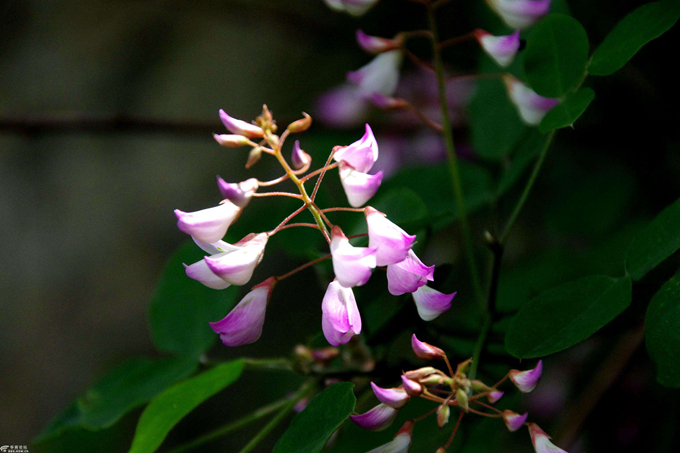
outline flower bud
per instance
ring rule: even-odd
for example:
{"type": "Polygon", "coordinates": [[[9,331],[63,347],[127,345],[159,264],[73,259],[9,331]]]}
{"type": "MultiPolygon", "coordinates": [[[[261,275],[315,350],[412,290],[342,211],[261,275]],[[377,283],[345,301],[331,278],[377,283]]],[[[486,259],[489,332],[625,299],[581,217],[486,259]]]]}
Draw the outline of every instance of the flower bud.
{"type": "Polygon", "coordinates": [[[390,39],[368,35],[361,30],[357,30],[356,37],[359,46],[368,53],[373,55],[400,48],[403,42],[403,35],[397,35],[394,39],[390,39]]]}
{"type": "Polygon", "coordinates": [[[521,415],[509,410],[505,410],[502,414],[503,419],[507,427],[510,432],[514,432],[521,428],[524,424],[528,416],[528,412],[521,415]]]}
{"type": "Polygon", "coordinates": [[[311,116],[304,112],[303,113],[304,118],[295,121],[289,124],[287,129],[291,133],[297,133],[306,131],[312,125],[312,120],[311,116]]]}
{"type": "Polygon", "coordinates": [[[504,394],[504,392],[496,390],[491,392],[490,392],[487,397],[488,401],[492,404],[493,404],[499,400],[504,394]]]}
{"type": "Polygon", "coordinates": [[[512,381],[519,390],[524,393],[530,393],[538,384],[542,374],[542,360],[540,360],[535,368],[527,371],[512,370],[509,372],[509,376],[512,381]]]}
{"type": "Polygon", "coordinates": [[[437,411],[437,423],[439,427],[440,428],[441,428],[448,423],[450,415],[450,407],[448,404],[441,405],[437,411]]]}
{"type": "Polygon", "coordinates": [[[217,180],[218,188],[225,199],[230,201],[240,208],[246,207],[252,196],[258,190],[258,183],[257,179],[253,178],[237,183],[228,183],[219,176],[217,176],[217,180]]]}
{"type": "Polygon", "coordinates": [[[468,397],[467,393],[462,389],[458,388],[455,393],[455,397],[458,404],[463,410],[467,412],[469,408],[468,397]]]}
{"type": "Polygon", "coordinates": [[[300,148],[299,140],[296,140],[293,147],[292,155],[291,159],[294,170],[299,170],[307,165],[311,164],[311,156],[305,152],[300,148]]]}
{"type": "Polygon", "coordinates": [[[432,367],[423,367],[418,369],[405,372],[404,375],[407,378],[413,380],[419,380],[438,371],[432,367]]]}
{"type": "Polygon", "coordinates": [[[439,447],[436,451],[435,453],[446,453],[446,448],[442,447],[439,447]]]}
{"type": "Polygon", "coordinates": [[[248,169],[250,168],[257,163],[260,159],[262,155],[262,148],[258,146],[258,147],[253,148],[249,153],[247,161],[244,168],[248,169]]]}
{"type": "Polygon", "coordinates": [[[385,429],[393,423],[399,412],[398,410],[385,404],[381,403],[364,414],[350,415],[351,420],[360,427],[372,431],[380,431],[385,429]]]}
{"type": "MultiPolygon", "coordinates": [[[[219,114],[221,120],[227,129],[234,134],[241,135],[248,138],[260,138],[264,136],[264,131],[258,126],[230,117],[224,110],[220,109],[219,114]]],[[[228,146],[227,144],[222,146],[228,146]]]]}
{"type": "Polygon", "coordinates": [[[437,359],[437,358],[441,359],[447,356],[446,355],[445,352],[439,348],[419,340],[414,333],[411,339],[411,344],[415,354],[419,358],[427,360],[437,359]]]}
{"type": "Polygon", "coordinates": [[[482,382],[483,381],[477,380],[471,380],[470,384],[472,388],[475,392],[485,392],[492,391],[493,389],[482,382]]]}
{"type": "Polygon", "coordinates": [[[236,147],[247,146],[251,143],[249,139],[241,135],[227,134],[213,134],[214,139],[222,146],[232,148],[236,147]]]}
{"type": "Polygon", "coordinates": [[[483,30],[477,28],[473,33],[483,50],[497,63],[502,67],[508,67],[512,62],[520,46],[520,30],[516,30],[513,34],[505,36],[494,36],[483,30]]]}
{"type": "Polygon", "coordinates": [[[411,397],[416,397],[423,393],[423,387],[419,383],[412,380],[408,378],[403,374],[401,377],[403,387],[407,394],[411,397]]]}
{"type": "Polygon", "coordinates": [[[423,385],[427,386],[444,385],[450,385],[455,381],[449,377],[442,376],[438,374],[433,374],[420,379],[419,382],[423,385]]]}

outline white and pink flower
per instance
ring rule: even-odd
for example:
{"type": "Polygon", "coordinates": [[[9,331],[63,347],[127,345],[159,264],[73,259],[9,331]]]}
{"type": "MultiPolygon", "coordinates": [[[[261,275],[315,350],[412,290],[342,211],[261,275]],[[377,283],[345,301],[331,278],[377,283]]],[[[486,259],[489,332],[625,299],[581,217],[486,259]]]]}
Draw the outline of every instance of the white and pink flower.
{"type": "Polygon", "coordinates": [[[380,402],[396,409],[400,409],[408,402],[410,398],[406,391],[402,388],[392,388],[388,389],[382,388],[371,382],[372,389],[375,395],[380,402]]]}
{"type": "Polygon", "coordinates": [[[509,410],[505,410],[502,414],[503,420],[507,427],[510,432],[514,432],[518,430],[523,426],[526,421],[528,417],[528,413],[520,414],[514,412],[509,410]]]}
{"type": "Polygon", "coordinates": [[[393,295],[398,296],[407,293],[415,292],[419,288],[427,284],[428,281],[433,281],[434,270],[435,266],[425,266],[412,250],[408,250],[408,256],[403,261],[393,264],[387,265],[388,292],[393,295]]]}
{"type": "Polygon", "coordinates": [[[520,30],[516,30],[513,34],[505,36],[494,36],[484,30],[478,29],[473,32],[475,37],[484,51],[495,61],[502,67],[508,67],[512,62],[520,46],[520,30]]]}
{"type": "Polygon", "coordinates": [[[447,356],[446,355],[445,352],[441,349],[430,344],[420,341],[413,333],[411,340],[412,349],[417,357],[426,360],[441,359],[447,356]]]}
{"type": "Polygon", "coordinates": [[[264,136],[264,131],[259,126],[240,120],[233,118],[227,114],[224,110],[220,109],[219,114],[221,120],[225,127],[233,134],[235,134],[249,138],[260,138],[264,136]]]}
{"type": "Polygon", "coordinates": [[[543,367],[542,360],[540,360],[535,368],[526,371],[512,370],[508,373],[511,380],[520,391],[524,393],[529,393],[537,386],[541,378],[543,367]]]}
{"type": "Polygon", "coordinates": [[[554,107],[559,103],[558,99],[547,98],[539,95],[530,88],[512,76],[510,75],[505,75],[504,80],[510,99],[516,107],[523,122],[531,126],[535,126],[540,124],[544,116],[554,107]]]}
{"type": "Polygon", "coordinates": [[[391,425],[398,415],[399,411],[396,409],[384,403],[381,403],[365,413],[356,415],[350,415],[351,420],[360,427],[372,431],[380,431],[385,429],[391,425]]]}
{"type": "Polygon", "coordinates": [[[232,203],[241,208],[245,207],[249,202],[252,196],[258,190],[258,181],[255,177],[238,183],[228,183],[219,176],[217,176],[217,182],[218,188],[224,199],[231,201],[232,203]]]}
{"type": "Polygon", "coordinates": [[[354,295],[351,289],[340,285],[338,281],[333,281],[329,285],[322,301],[322,329],[325,337],[332,346],[338,346],[341,344],[346,344],[354,335],[358,335],[361,332],[362,324],[360,315],[354,295]]]}
{"type": "Polygon", "coordinates": [[[427,286],[423,286],[413,293],[413,297],[419,316],[425,321],[429,321],[433,320],[443,313],[450,309],[452,301],[456,294],[455,292],[450,294],[444,294],[427,286]]]}
{"type": "Polygon", "coordinates": [[[564,450],[556,446],[550,441],[551,437],[544,432],[537,424],[533,423],[527,423],[531,438],[534,449],[536,453],[569,453],[564,450]]]}
{"type": "Polygon", "coordinates": [[[370,278],[372,271],[376,266],[376,249],[373,247],[355,247],[350,244],[348,239],[337,225],[332,228],[331,235],[331,242],[330,246],[334,271],[338,284],[347,288],[364,285],[370,278]]]}
{"type": "Polygon", "coordinates": [[[339,176],[350,206],[357,208],[366,204],[375,194],[381,185],[384,173],[380,171],[374,175],[360,172],[354,169],[350,166],[342,162],[340,166],[339,176]]]}
{"type": "Polygon", "coordinates": [[[366,123],[365,128],[365,132],[362,138],[347,146],[341,147],[334,152],[333,157],[336,162],[343,162],[347,164],[357,171],[363,173],[367,173],[373,166],[379,155],[379,151],[377,142],[370,126],[366,123]]]}
{"type": "Polygon", "coordinates": [[[408,453],[412,442],[412,438],[414,422],[410,419],[399,430],[392,441],[368,452],[369,453],[408,453]]]}
{"type": "Polygon", "coordinates": [[[292,165],[295,170],[299,170],[303,168],[311,163],[311,156],[307,153],[301,149],[300,145],[299,140],[296,140],[293,147],[291,159],[292,165]]]}
{"type": "Polygon", "coordinates": [[[400,73],[400,68],[403,58],[403,53],[399,50],[392,50],[378,54],[371,62],[355,71],[347,73],[347,81],[352,84],[358,87],[360,93],[363,97],[368,98],[375,93],[389,96],[393,95],[396,90],[399,81],[400,73]]]}
{"type": "Polygon", "coordinates": [[[383,266],[398,263],[403,261],[408,257],[410,249],[416,238],[416,235],[410,235],[398,226],[386,218],[385,214],[369,206],[364,209],[368,227],[369,243],[369,247],[373,247],[377,249],[377,253],[376,257],[378,266],[383,266]]]}
{"type": "Polygon", "coordinates": [[[229,200],[217,206],[193,212],[186,212],[176,209],[174,212],[178,220],[177,225],[180,230],[185,233],[202,242],[209,243],[214,243],[219,241],[223,238],[227,231],[229,226],[233,223],[240,213],[240,208],[229,200]]]}

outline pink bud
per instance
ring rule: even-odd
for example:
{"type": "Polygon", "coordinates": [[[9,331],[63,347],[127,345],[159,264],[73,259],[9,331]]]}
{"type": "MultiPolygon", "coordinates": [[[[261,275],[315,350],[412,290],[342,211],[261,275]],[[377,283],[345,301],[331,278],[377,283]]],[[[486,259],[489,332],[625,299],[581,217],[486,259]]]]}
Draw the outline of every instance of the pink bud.
{"type": "Polygon", "coordinates": [[[427,360],[437,359],[437,358],[441,359],[447,356],[446,355],[443,350],[427,343],[418,340],[415,334],[412,334],[411,344],[415,354],[419,358],[427,360]]]}
{"type": "Polygon", "coordinates": [[[361,332],[362,325],[360,315],[352,289],[341,286],[337,281],[333,281],[329,285],[322,301],[322,330],[328,342],[333,346],[338,346],[341,344],[345,344],[354,336],[361,332]]]}
{"type": "Polygon", "coordinates": [[[356,35],[357,42],[362,49],[371,54],[377,55],[377,54],[400,48],[402,44],[403,39],[390,39],[368,35],[361,30],[357,30],[356,35]]]}
{"type": "Polygon", "coordinates": [[[407,258],[410,249],[417,236],[407,234],[405,231],[386,218],[385,214],[369,206],[365,208],[365,214],[368,227],[369,242],[369,246],[377,248],[377,253],[376,257],[378,266],[390,265],[401,262],[407,258]]]}
{"type": "Polygon", "coordinates": [[[224,198],[230,201],[240,208],[246,207],[252,196],[258,189],[258,182],[256,178],[251,178],[245,181],[237,183],[227,183],[219,176],[217,176],[217,180],[218,188],[224,198]]]}
{"type": "Polygon", "coordinates": [[[216,275],[231,284],[239,286],[245,285],[251,278],[255,268],[259,264],[262,259],[268,239],[267,233],[261,233],[254,236],[249,235],[245,241],[241,241],[236,244],[240,247],[235,250],[231,250],[203,258],[209,269],[216,275]]]}
{"type": "Polygon", "coordinates": [[[394,388],[386,389],[382,388],[371,382],[371,385],[374,393],[380,402],[396,409],[399,409],[405,405],[409,400],[409,396],[404,389],[400,388],[394,388]]]}
{"type": "Polygon", "coordinates": [[[380,186],[383,178],[383,172],[381,171],[374,175],[359,172],[342,162],[340,166],[339,176],[350,206],[357,208],[362,206],[372,198],[380,186]]]}
{"type": "Polygon", "coordinates": [[[311,163],[311,156],[305,152],[300,148],[300,144],[297,139],[294,143],[291,160],[293,165],[294,169],[298,170],[302,168],[311,163]]]}
{"type": "Polygon", "coordinates": [[[521,415],[509,410],[505,410],[502,414],[503,419],[507,427],[510,432],[514,432],[521,428],[524,424],[528,416],[528,412],[521,415]]]}
{"type": "Polygon", "coordinates": [[[520,46],[520,30],[516,30],[513,34],[505,36],[494,36],[484,30],[478,29],[473,32],[475,37],[484,51],[502,67],[508,67],[512,62],[520,46]]]}
{"type": "Polygon", "coordinates": [[[413,293],[413,296],[419,316],[426,321],[430,321],[436,318],[441,314],[449,310],[451,306],[451,302],[457,293],[445,294],[435,290],[427,286],[423,286],[413,293]]]}
{"type": "Polygon", "coordinates": [[[230,117],[224,110],[220,109],[219,114],[221,120],[227,129],[234,134],[241,135],[250,138],[260,138],[264,136],[264,131],[258,126],[230,117]]]}
{"type": "Polygon", "coordinates": [[[487,2],[492,9],[501,16],[502,19],[512,28],[524,29],[534,24],[539,19],[549,12],[551,0],[487,0],[487,2]]]}
{"type": "Polygon", "coordinates": [[[505,75],[504,79],[511,101],[517,108],[522,119],[527,125],[534,126],[540,124],[545,114],[559,103],[558,99],[545,98],[539,95],[511,75],[505,75]]]}
{"type": "Polygon", "coordinates": [[[419,288],[425,285],[429,281],[433,281],[433,275],[435,266],[425,266],[412,250],[408,250],[408,256],[403,261],[393,264],[387,265],[388,292],[393,295],[397,296],[409,292],[414,292],[419,288]]]}
{"type": "Polygon", "coordinates": [[[407,394],[411,397],[416,397],[422,394],[423,390],[422,386],[418,383],[408,378],[403,374],[401,377],[403,387],[407,394]]]}
{"type": "Polygon", "coordinates": [[[362,286],[368,281],[371,275],[372,269],[376,267],[376,249],[371,247],[355,247],[350,244],[348,239],[337,225],[332,228],[331,237],[331,243],[330,247],[332,256],[333,267],[337,282],[344,287],[350,288],[356,286],[362,286]]]}
{"type": "Polygon", "coordinates": [[[250,144],[249,138],[239,135],[225,134],[213,134],[214,139],[222,146],[232,148],[237,147],[246,146],[250,144]]]}
{"type": "Polygon", "coordinates": [[[524,393],[530,393],[538,384],[542,374],[542,360],[540,360],[535,368],[527,371],[512,370],[509,372],[509,376],[512,381],[519,390],[524,393]]]}
{"type": "Polygon", "coordinates": [[[350,415],[351,420],[360,427],[372,431],[380,431],[385,429],[391,425],[396,418],[399,412],[397,409],[381,403],[364,414],[350,415]]]}
{"type": "Polygon", "coordinates": [[[504,394],[504,392],[496,390],[494,390],[487,395],[487,398],[490,403],[493,404],[499,400],[504,394]]]}
{"type": "Polygon", "coordinates": [[[569,453],[564,450],[556,446],[550,441],[551,437],[546,434],[537,424],[533,423],[527,423],[528,428],[530,433],[533,446],[536,453],[569,453]]]}
{"type": "Polygon", "coordinates": [[[188,213],[177,209],[174,211],[178,221],[177,226],[183,232],[205,243],[214,243],[222,239],[226,233],[229,227],[238,216],[240,212],[240,208],[231,202],[228,201],[215,207],[188,213]]]}
{"type": "Polygon", "coordinates": [[[345,147],[341,148],[334,153],[333,158],[338,162],[344,162],[359,172],[366,173],[370,170],[378,158],[379,151],[377,142],[369,125],[365,124],[365,133],[361,139],[345,147]]]}

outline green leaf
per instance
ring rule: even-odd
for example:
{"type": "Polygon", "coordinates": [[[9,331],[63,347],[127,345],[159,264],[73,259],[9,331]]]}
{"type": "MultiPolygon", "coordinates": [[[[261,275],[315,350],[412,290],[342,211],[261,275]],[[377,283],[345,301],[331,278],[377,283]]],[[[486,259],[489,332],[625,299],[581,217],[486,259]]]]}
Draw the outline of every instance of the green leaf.
{"type": "Polygon", "coordinates": [[[540,153],[546,143],[547,137],[543,135],[535,128],[527,129],[528,133],[518,143],[511,162],[507,168],[505,168],[499,181],[496,196],[499,197],[505,193],[513,187],[540,153]]]}
{"type": "Polygon", "coordinates": [[[546,133],[552,130],[568,127],[572,127],[574,122],[583,114],[594,98],[595,94],[593,90],[589,88],[583,88],[578,91],[570,94],[556,106],[549,111],[540,123],[539,128],[542,133],[546,133]]]}
{"type": "Polygon", "coordinates": [[[626,270],[633,280],[638,280],[680,248],[680,198],[663,210],[634,240],[629,247],[626,258],[626,270]]]}
{"type": "Polygon", "coordinates": [[[584,75],[587,63],[589,46],[587,34],[579,22],[569,16],[558,14],[551,14],[540,21],[533,30],[527,42],[527,46],[524,53],[524,69],[527,81],[532,89],[541,96],[555,98],[563,96],[578,85],[584,75]]]}
{"type": "Polygon", "coordinates": [[[317,453],[321,451],[328,439],[350,415],[354,409],[356,401],[353,391],[354,384],[349,383],[338,383],[333,385],[312,400],[306,408],[293,419],[290,426],[275,446],[274,453],[317,453]]]}
{"type": "Polygon", "coordinates": [[[666,32],[675,24],[680,16],[680,8],[678,1],[659,1],[642,5],[629,14],[617,24],[595,51],[592,57],[588,70],[589,74],[604,76],[614,73],[626,64],[645,44],[666,32]]]}
{"type": "Polygon", "coordinates": [[[560,286],[540,295],[526,304],[512,320],[505,341],[507,352],[518,358],[533,358],[545,356],[565,349],[586,339],[612,320],[631,303],[631,279],[627,277],[616,279],[605,276],[589,276],[560,286]]]}
{"type": "Polygon", "coordinates": [[[680,387],[680,272],[679,272],[662,286],[652,299],[648,308],[645,323],[645,336],[647,349],[657,368],[657,380],[663,385],[669,387],[680,387]]]}
{"type": "MultiPolygon", "coordinates": [[[[429,213],[427,207],[422,199],[411,189],[404,187],[397,187],[379,195],[371,205],[376,209],[387,214],[390,220],[406,230],[416,230],[423,227],[426,223],[429,217],[429,213]]],[[[363,218],[362,221],[365,225],[363,218]]]]}
{"type": "Polygon", "coordinates": [[[129,453],[150,453],[155,451],[161,444],[171,429],[185,416],[201,403],[225,388],[238,379],[244,367],[244,362],[240,360],[235,360],[217,366],[196,376],[179,383],[166,390],[151,401],[142,414],[139,420],[129,453]]]}
{"type": "Polygon", "coordinates": [[[191,241],[186,241],[170,258],[162,275],[157,289],[150,306],[150,325],[152,337],[159,351],[196,357],[208,349],[218,337],[210,328],[208,323],[222,319],[234,304],[238,293],[238,287],[230,287],[221,291],[208,288],[186,276],[183,264],[191,264],[202,259],[205,253],[191,241]]]}

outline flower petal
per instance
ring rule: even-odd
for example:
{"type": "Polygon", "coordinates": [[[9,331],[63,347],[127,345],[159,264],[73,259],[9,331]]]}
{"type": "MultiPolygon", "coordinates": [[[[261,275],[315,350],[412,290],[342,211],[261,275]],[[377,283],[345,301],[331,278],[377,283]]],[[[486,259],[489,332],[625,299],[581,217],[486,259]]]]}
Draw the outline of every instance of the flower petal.
{"type": "Polygon", "coordinates": [[[255,288],[246,295],[226,317],[219,321],[209,324],[214,331],[219,334],[222,341],[226,346],[233,347],[252,343],[256,341],[260,338],[265,318],[266,308],[269,296],[271,292],[271,286],[261,286],[255,288]]]}
{"type": "Polygon", "coordinates": [[[257,179],[253,178],[237,183],[228,183],[218,176],[217,177],[217,181],[218,187],[223,197],[241,208],[245,207],[248,203],[253,195],[258,189],[258,183],[257,179]]]}
{"type": "Polygon", "coordinates": [[[205,243],[215,243],[222,239],[230,226],[239,214],[240,208],[231,202],[228,201],[220,205],[210,208],[194,212],[187,213],[180,210],[175,210],[175,214],[178,220],[178,228],[185,233],[205,243]]]}
{"type": "Polygon", "coordinates": [[[338,281],[333,281],[328,287],[322,303],[322,328],[324,335],[329,343],[334,346],[345,344],[355,335],[360,333],[362,328],[360,315],[352,289],[341,286],[338,281]]]}
{"type": "Polygon", "coordinates": [[[412,436],[414,421],[408,420],[397,433],[392,441],[368,452],[369,453],[408,453],[410,447],[412,442],[412,436]]]}
{"type": "Polygon", "coordinates": [[[201,283],[210,288],[220,290],[225,289],[231,285],[213,273],[209,268],[205,260],[201,260],[188,266],[184,264],[186,274],[188,277],[200,282],[201,283]]]}
{"type": "Polygon", "coordinates": [[[413,293],[413,297],[419,314],[421,318],[426,321],[431,321],[443,313],[450,309],[452,301],[456,294],[455,292],[450,294],[445,294],[435,290],[427,286],[423,286],[413,293]]]}
{"type": "Polygon", "coordinates": [[[403,58],[403,53],[399,50],[392,50],[377,55],[371,62],[357,70],[347,74],[347,81],[357,86],[364,97],[368,98],[374,93],[390,96],[395,93],[399,80],[400,68],[403,58]]]}
{"type": "Polygon", "coordinates": [[[483,30],[478,29],[473,32],[483,50],[502,67],[506,67],[511,64],[520,46],[520,30],[516,30],[513,34],[505,36],[494,36],[483,30]]]}
{"type": "Polygon", "coordinates": [[[524,424],[528,416],[528,412],[521,415],[509,410],[505,410],[502,414],[503,419],[507,427],[510,432],[514,432],[520,429],[524,424]]]}
{"type": "Polygon", "coordinates": [[[230,132],[250,138],[260,138],[264,136],[264,131],[258,126],[233,118],[227,114],[224,110],[220,109],[219,114],[220,118],[224,125],[230,132]]]}
{"type": "Polygon", "coordinates": [[[539,19],[549,12],[551,0],[487,0],[492,9],[498,13],[501,17],[510,27],[524,29],[534,24],[539,19]]]}
{"type": "Polygon", "coordinates": [[[261,260],[268,237],[266,233],[262,233],[244,244],[237,250],[220,253],[204,259],[212,272],[216,275],[228,282],[234,285],[241,286],[247,283],[251,278],[255,268],[261,260]]]}
{"type": "Polygon", "coordinates": [[[331,250],[333,267],[337,282],[341,285],[348,288],[355,286],[362,286],[368,281],[371,275],[372,269],[376,267],[376,252],[375,248],[367,247],[355,247],[350,244],[348,240],[339,227],[334,226],[332,230],[331,250]]]}
{"type": "Polygon", "coordinates": [[[569,453],[564,450],[556,446],[550,441],[551,437],[546,434],[537,424],[533,423],[527,423],[531,437],[532,443],[534,447],[536,453],[569,453]]]}
{"type": "Polygon", "coordinates": [[[381,171],[374,175],[359,172],[349,167],[341,165],[339,176],[350,206],[357,208],[362,206],[372,198],[380,186],[383,178],[383,172],[381,171]]]}
{"type": "Polygon", "coordinates": [[[535,368],[526,371],[512,370],[509,372],[509,376],[512,381],[519,390],[524,393],[529,393],[537,386],[541,378],[543,366],[542,364],[542,360],[540,360],[535,368]]]}
{"type": "Polygon", "coordinates": [[[409,401],[410,397],[403,388],[392,388],[388,389],[382,388],[371,382],[372,389],[375,395],[381,403],[385,404],[394,408],[399,409],[405,405],[409,401]]]}
{"type": "Polygon", "coordinates": [[[334,153],[333,158],[338,162],[345,162],[354,169],[361,173],[367,173],[372,167],[378,158],[379,153],[377,141],[369,125],[365,124],[365,133],[361,139],[345,147],[341,148],[334,153]]]}
{"type": "Polygon", "coordinates": [[[417,236],[407,234],[404,230],[386,218],[385,214],[369,206],[365,208],[365,214],[368,227],[369,243],[369,247],[375,247],[377,250],[376,261],[378,266],[390,265],[404,261],[408,256],[409,251],[417,236]]]}
{"type": "Polygon", "coordinates": [[[432,281],[435,266],[425,266],[415,254],[412,250],[409,249],[407,258],[400,262],[393,264],[387,266],[388,291],[392,294],[396,296],[415,291],[420,287],[425,285],[428,281],[432,281]]]}
{"type": "Polygon", "coordinates": [[[420,341],[413,333],[411,341],[412,348],[417,357],[422,359],[429,360],[440,358],[444,358],[446,356],[445,352],[441,349],[427,343],[420,341]]]}
{"type": "Polygon", "coordinates": [[[380,431],[385,429],[393,423],[397,416],[399,411],[385,404],[381,403],[364,414],[354,415],[349,415],[353,422],[362,428],[374,431],[380,431]]]}
{"type": "Polygon", "coordinates": [[[558,99],[545,98],[539,95],[511,75],[505,75],[504,79],[510,98],[513,103],[517,108],[522,119],[527,124],[533,126],[538,125],[549,110],[559,103],[558,99]]]}

